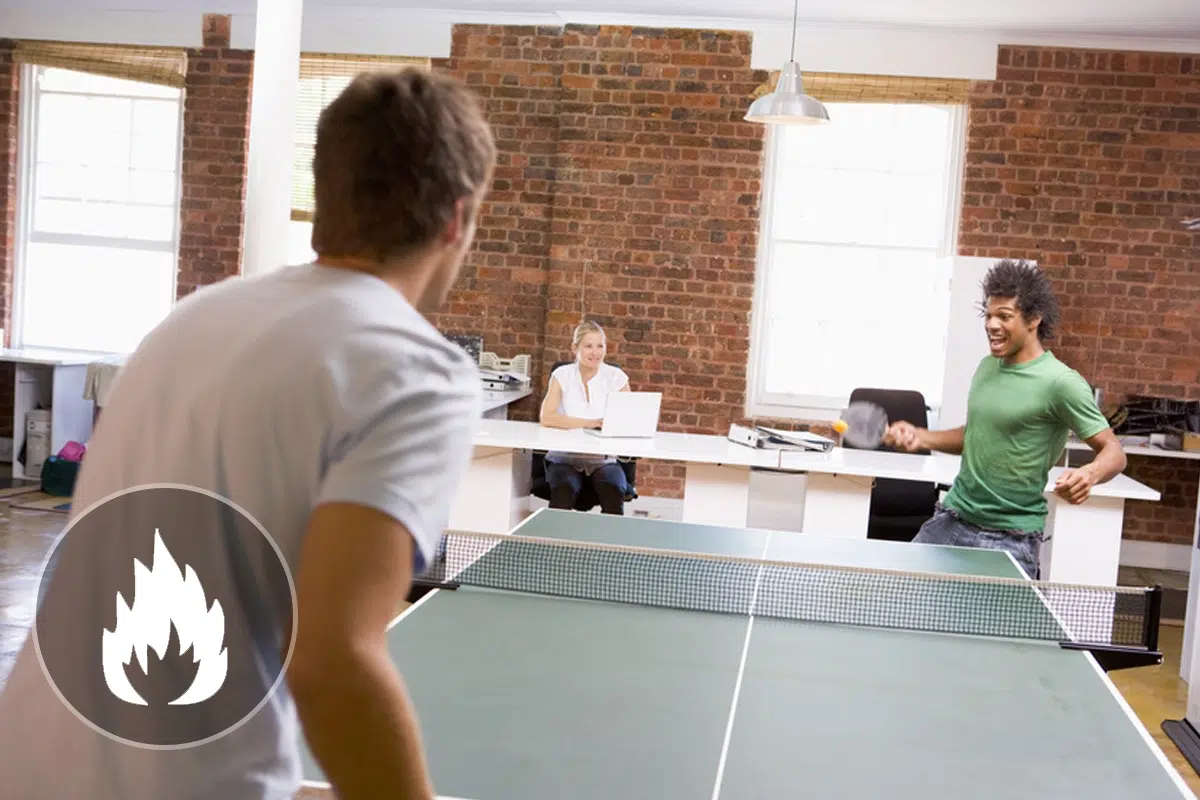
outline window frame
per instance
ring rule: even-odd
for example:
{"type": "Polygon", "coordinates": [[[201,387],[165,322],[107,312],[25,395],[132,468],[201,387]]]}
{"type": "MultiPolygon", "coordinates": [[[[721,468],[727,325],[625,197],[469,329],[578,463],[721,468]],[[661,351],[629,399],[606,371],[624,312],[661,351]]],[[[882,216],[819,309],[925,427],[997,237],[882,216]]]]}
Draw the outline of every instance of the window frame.
{"type": "Polygon", "coordinates": [[[34,230],[34,215],[37,160],[37,136],[39,120],[39,99],[43,93],[39,79],[39,70],[45,68],[34,64],[21,64],[17,128],[17,200],[9,345],[13,348],[36,348],[70,352],[106,354],[108,349],[65,348],[60,346],[28,342],[25,333],[29,245],[36,243],[61,244],[121,250],[139,250],[170,254],[173,266],[170,272],[169,302],[173,307],[178,290],[179,260],[182,223],[183,175],[183,153],[186,90],[180,89],[177,104],[178,121],[174,168],[175,184],[173,225],[172,236],[167,240],[132,239],[127,237],[108,237],[83,234],[39,233],[34,230]]]}
{"type": "MultiPolygon", "coordinates": [[[[747,368],[745,414],[750,419],[768,418],[823,421],[836,420],[850,397],[809,394],[773,393],[765,390],[771,305],[769,290],[775,258],[775,240],[773,224],[778,162],[783,138],[772,124],[765,133],[760,214],[751,317],[749,352],[747,368]]],[[[957,251],[958,234],[962,211],[964,167],[966,153],[969,110],[966,103],[931,103],[924,104],[948,109],[951,117],[949,138],[952,144],[946,155],[947,181],[943,195],[946,205],[945,226],[937,257],[947,259],[949,264],[957,251]]],[[[946,277],[946,299],[949,304],[951,272],[948,267],[946,277]]],[[[930,404],[933,417],[938,413],[941,402],[930,404]]],[[[941,359],[944,373],[944,351],[941,359]]]]}

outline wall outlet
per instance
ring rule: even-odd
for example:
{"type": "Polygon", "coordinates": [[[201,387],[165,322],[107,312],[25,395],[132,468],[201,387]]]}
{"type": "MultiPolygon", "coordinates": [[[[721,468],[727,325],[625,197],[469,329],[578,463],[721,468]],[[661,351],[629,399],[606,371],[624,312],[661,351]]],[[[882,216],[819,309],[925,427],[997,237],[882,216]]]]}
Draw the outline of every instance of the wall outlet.
{"type": "Polygon", "coordinates": [[[2,437],[0,440],[0,462],[6,462],[11,463],[13,460],[13,454],[14,440],[10,437],[2,437]]]}

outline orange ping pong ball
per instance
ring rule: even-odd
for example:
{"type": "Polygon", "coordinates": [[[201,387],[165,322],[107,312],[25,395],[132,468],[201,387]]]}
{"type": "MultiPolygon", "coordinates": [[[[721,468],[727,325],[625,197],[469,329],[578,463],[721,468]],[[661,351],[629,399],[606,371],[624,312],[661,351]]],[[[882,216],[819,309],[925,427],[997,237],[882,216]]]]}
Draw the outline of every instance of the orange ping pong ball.
{"type": "Polygon", "coordinates": [[[848,424],[843,420],[840,419],[833,423],[833,429],[839,434],[844,434],[848,428],[848,424]]]}

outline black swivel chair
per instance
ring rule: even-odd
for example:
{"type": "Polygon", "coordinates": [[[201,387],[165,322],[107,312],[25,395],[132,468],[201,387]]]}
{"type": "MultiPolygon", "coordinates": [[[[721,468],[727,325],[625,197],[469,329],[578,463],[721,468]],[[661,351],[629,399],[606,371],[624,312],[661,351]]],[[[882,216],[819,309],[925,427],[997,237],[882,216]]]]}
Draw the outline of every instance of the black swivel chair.
{"type": "MultiPolygon", "coordinates": [[[[533,451],[532,456],[531,495],[549,502],[551,495],[551,490],[545,474],[545,451],[533,451]]],[[[637,459],[624,459],[619,458],[618,462],[625,473],[628,490],[624,498],[625,502],[629,502],[639,497],[636,488],[637,459]]],[[[585,482],[576,499],[575,510],[585,512],[589,511],[599,505],[599,499],[590,482],[585,482]]],[[[552,372],[565,364],[572,363],[568,361],[559,361],[553,365],[552,372]]]]}
{"type": "MultiPolygon", "coordinates": [[[[867,538],[897,541],[912,541],[923,523],[932,516],[942,487],[938,484],[896,479],[877,478],[872,489],[867,538]]],[[[873,403],[884,409],[891,423],[905,421],[919,427],[928,426],[928,411],[923,395],[918,391],[869,388],[860,388],[851,393],[850,402],[864,401],[873,403]]],[[[882,451],[894,448],[881,446],[882,451]]]]}

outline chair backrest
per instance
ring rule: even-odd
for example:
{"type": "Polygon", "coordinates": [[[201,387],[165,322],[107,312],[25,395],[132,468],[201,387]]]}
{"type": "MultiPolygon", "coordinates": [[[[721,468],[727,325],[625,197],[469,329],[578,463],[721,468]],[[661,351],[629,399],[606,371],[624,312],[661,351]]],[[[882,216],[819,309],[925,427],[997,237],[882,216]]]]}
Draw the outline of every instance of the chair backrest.
{"type": "Polygon", "coordinates": [[[924,397],[919,391],[875,388],[857,388],[851,393],[850,402],[871,402],[883,408],[888,417],[889,423],[905,421],[919,427],[926,427],[928,423],[928,409],[924,397]]]}

